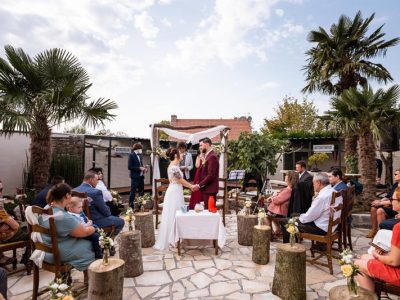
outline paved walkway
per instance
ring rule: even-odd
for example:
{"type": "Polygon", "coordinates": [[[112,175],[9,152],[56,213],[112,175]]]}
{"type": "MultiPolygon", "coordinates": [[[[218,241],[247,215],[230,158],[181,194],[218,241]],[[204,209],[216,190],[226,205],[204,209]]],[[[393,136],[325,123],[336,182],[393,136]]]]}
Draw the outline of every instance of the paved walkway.
{"type": "MultiPolygon", "coordinates": [[[[274,273],[275,259],[275,243],[271,243],[270,263],[264,266],[253,263],[251,259],[252,247],[240,246],[237,242],[237,232],[236,215],[227,215],[227,228],[228,234],[227,243],[218,256],[214,256],[214,248],[198,247],[193,249],[187,248],[182,252],[182,256],[178,256],[175,250],[162,252],[156,251],[151,248],[143,249],[144,274],[135,278],[126,278],[124,284],[124,299],[234,299],[246,300],[251,299],[280,299],[270,293],[274,273]]],[[[334,276],[330,275],[327,268],[315,267],[307,264],[307,300],[319,299],[327,299],[328,292],[333,286],[345,284],[336,260],[334,260],[334,276]]],[[[9,277],[8,282],[9,299],[27,299],[31,297],[32,277],[21,274],[9,277]]],[[[369,239],[364,237],[368,230],[354,229],[352,233],[355,253],[365,253],[368,247],[369,239]]],[[[40,271],[40,286],[46,286],[54,278],[51,273],[40,271]]],[[[72,274],[75,287],[83,282],[83,273],[75,271],[72,274]]],[[[86,299],[84,295],[78,299],[86,299]]],[[[47,296],[40,299],[48,299],[47,296]]]]}

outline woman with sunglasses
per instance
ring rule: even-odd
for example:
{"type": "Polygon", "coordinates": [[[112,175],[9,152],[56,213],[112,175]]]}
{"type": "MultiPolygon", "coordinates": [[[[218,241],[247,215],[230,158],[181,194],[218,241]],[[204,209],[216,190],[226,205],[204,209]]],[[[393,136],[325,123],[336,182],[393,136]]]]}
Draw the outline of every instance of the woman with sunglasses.
{"type": "MultiPolygon", "coordinates": [[[[359,266],[359,269],[362,274],[358,275],[356,279],[361,286],[366,289],[373,292],[375,288],[374,283],[375,278],[393,285],[400,287],[400,222],[394,226],[391,242],[391,250],[386,253],[380,250],[375,250],[370,254],[362,255],[361,259],[356,260],[355,264],[359,266]]],[[[400,213],[400,188],[397,188],[393,194],[391,199],[393,210],[400,213]]]]}

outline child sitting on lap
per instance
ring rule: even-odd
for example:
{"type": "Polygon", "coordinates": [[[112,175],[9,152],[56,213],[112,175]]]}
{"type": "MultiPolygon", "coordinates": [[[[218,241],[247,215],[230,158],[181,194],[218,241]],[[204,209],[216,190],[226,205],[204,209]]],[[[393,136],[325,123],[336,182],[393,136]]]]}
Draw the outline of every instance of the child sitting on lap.
{"type": "MultiPolygon", "coordinates": [[[[88,226],[94,226],[97,230],[97,226],[93,224],[92,220],[89,220],[86,216],[82,210],[83,205],[82,203],[82,199],[78,197],[73,196],[67,206],[68,213],[77,218],[83,225],[88,226]]],[[[98,232],[94,232],[93,234],[84,238],[92,242],[92,244],[96,259],[102,258],[102,250],[99,244],[99,234],[98,232]]]]}

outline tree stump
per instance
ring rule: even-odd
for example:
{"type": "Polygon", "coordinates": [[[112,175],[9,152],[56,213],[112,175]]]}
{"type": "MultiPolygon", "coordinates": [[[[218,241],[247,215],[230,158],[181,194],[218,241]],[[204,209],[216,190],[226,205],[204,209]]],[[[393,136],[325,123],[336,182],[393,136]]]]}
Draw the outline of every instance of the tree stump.
{"type": "Polygon", "coordinates": [[[267,264],[269,261],[270,244],[271,234],[271,228],[270,226],[262,225],[255,225],[253,231],[253,244],[252,259],[255,263],[263,265],[267,264]]]}
{"type": "Polygon", "coordinates": [[[278,244],[277,247],[275,270],[272,289],[272,293],[280,297],[284,300],[306,300],[306,251],[305,246],[296,243],[293,248],[288,244],[278,244]]]}
{"type": "Polygon", "coordinates": [[[88,269],[89,277],[88,296],[88,300],[92,300],[113,299],[117,300],[123,298],[124,267],[125,262],[121,259],[111,258],[109,260],[109,265],[104,266],[101,259],[95,261],[90,265],[88,269]]]}
{"type": "Polygon", "coordinates": [[[141,275],[143,272],[142,249],[141,248],[141,233],[138,229],[133,231],[127,231],[120,234],[120,245],[119,249],[120,253],[119,257],[125,261],[124,277],[135,277],[141,275]]]}
{"type": "Polygon", "coordinates": [[[258,224],[258,219],[256,215],[237,215],[238,240],[238,244],[245,246],[252,246],[253,244],[253,232],[254,226],[258,224]]]}
{"type": "Polygon", "coordinates": [[[359,297],[358,298],[354,298],[350,296],[350,294],[346,285],[341,285],[343,286],[337,286],[330,289],[329,294],[329,299],[332,300],[352,300],[356,299],[371,300],[377,300],[378,298],[375,294],[363,288],[359,287],[358,290],[359,297]]]}
{"type": "Polygon", "coordinates": [[[135,218],[135,229],[141,231],[141,240],[142,248],[146,248],[151,247],[155,244],[155,235],[153,221],[153,216],[152,212],[139,212],[134,214],[135,218]]]}

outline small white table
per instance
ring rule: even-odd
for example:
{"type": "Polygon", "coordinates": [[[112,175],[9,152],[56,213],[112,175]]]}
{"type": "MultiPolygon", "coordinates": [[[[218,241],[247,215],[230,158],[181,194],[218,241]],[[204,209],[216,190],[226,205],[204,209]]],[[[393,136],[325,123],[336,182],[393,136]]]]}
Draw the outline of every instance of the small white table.
{"type": "Polygon", "coordinates": [[[222,223],[222,219],[218,212],[216,213],[212,213],[207,210],[197,213],[193,210],[188,211],[190,212],[184,213],[181,211],[177,211],[175,220],[173,224],[173,228],[169,240],[170,244],[177,245],[178,251],[178,255],[181,255],[180,247],[182,239],[213,240],[216,256],[218,253],[218,247],[223,248],[226,240],[226,230],[222,223]]]}

